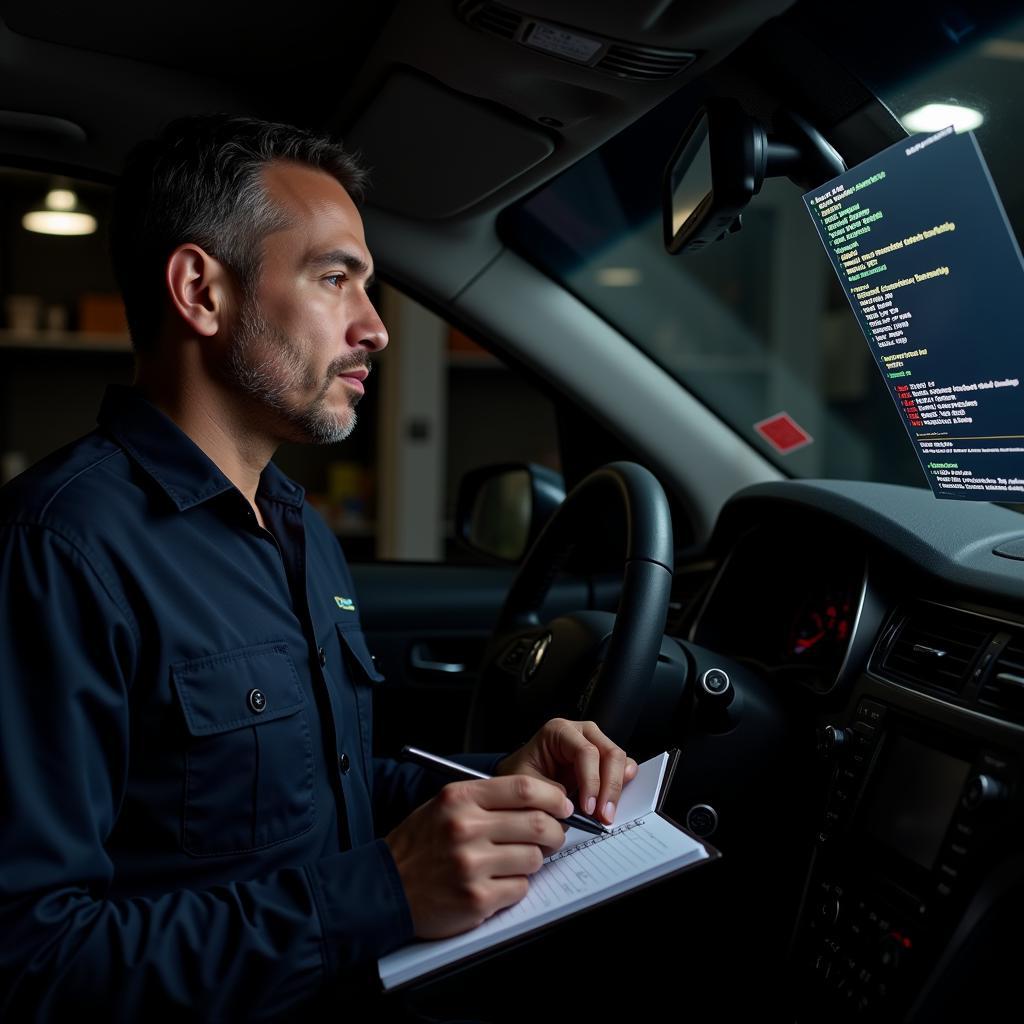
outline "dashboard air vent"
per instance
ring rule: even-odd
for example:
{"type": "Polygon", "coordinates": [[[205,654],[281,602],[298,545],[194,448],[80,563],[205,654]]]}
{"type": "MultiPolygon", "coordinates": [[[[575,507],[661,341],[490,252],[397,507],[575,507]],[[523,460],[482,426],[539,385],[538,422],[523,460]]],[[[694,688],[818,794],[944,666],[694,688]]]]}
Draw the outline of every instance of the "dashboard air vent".
{"type": "Polygon", "coordinates": [[[1019,722],[1024,722],[1024,636],[1016,632],[1012,636],[997,659],[979,692],[977,700],[979,710],[1019,722]]]}
{"type": "Polygon", "coordinates": [[[633,45],[613,44],[608,47],[606,54],[595,65],[597,69],[623,77],[647,80],[658,80],[670,78],[693,62],[695,55],[688,52],[664,50],[633,45]]]}
{"type": "Polygon", "coordinates": [[[937,606],[923,605],[914,608],[904,616],[883,658],[882,669],[884,674],[920,684],[952,694],[959,694],[968,676],[969,669],[981,650],[997,631],[997,624],[937,606]]]}

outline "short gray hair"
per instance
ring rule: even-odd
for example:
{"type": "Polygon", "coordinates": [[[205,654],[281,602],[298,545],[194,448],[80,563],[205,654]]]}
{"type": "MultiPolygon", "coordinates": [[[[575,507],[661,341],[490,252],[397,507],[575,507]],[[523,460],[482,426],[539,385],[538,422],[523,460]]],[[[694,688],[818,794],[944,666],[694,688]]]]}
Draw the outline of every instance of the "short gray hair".
{"type": "Polygon", "coordinates": [[[250,297],[259,278],[263,237],[288,225],[288,217],[267,194],[260,171],[273,160],[291,160],[330,173],[357,203],[364,197],[368,171],[336,141],[295,126],[222,113],[179,118],[167,124],[157,138],[143,141],[129,153],[115,193],[109,252],[125,306],[133,346],[137,354],[149,354],[155,349],[166,301],[163,273],[167,258],[177,246],[191,241],[222,262],[237,276],[244,298],[250,297]]]}

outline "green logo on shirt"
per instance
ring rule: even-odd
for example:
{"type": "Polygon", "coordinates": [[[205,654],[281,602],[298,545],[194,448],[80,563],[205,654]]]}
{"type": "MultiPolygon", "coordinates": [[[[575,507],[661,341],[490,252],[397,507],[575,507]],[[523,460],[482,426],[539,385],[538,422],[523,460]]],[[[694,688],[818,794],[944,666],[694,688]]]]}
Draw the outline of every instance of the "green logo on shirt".
{"type": "Polygon", "coordinates": [[[354,612],[355,610],[354,602],[349,598],[336,595],[334,597],[336,605],[341,609],[347,611],[354,612]]]}

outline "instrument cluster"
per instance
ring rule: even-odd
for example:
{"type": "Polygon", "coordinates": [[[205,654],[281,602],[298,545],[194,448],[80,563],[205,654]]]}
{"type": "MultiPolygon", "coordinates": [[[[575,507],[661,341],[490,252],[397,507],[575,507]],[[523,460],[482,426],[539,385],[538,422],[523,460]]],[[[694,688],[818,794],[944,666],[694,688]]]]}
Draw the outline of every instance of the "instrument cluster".
{"type": "Polygon", "coordinates": [[[690,641],[751,665],[760,671],[819,692],[830,692],[851,667],[847,662],[866,592],[866,555],[855,538],[803,529],[782,535],[765,527],[755,527],[739,537],[726,557],[689,632],[690,641]]]}

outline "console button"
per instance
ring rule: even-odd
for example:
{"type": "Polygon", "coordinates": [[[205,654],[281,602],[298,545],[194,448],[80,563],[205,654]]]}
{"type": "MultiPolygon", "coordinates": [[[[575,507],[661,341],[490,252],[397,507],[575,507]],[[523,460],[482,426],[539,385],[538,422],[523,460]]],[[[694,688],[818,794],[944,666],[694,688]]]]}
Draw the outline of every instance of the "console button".
{"type": "Polygon", "coordinates": [[[714,808],[706,804],[697,804],[690,808],[686,816],[686,824],[688,829],[701,838],[707,838],[716,830],[718,822],[718,815],[714,808]]]}
{"type": "Polygon", "coordinates": [[[839,898],[833,892],[822,896],[819,900],[817,907],[817,914],[818,920],[825,924],[830,925],[835,924],[838,919],[840,911],[840,905],[839,898]]]}
{"type": "Polygon", "coordinates": [[[840,727],[830,724],[823,727],[819,732],[817,740],[817,750],[820,756],[827,759],[835,757],[846,747],[848,740],[848,733],[840,727]]]}
{"type": "Polygon", "coordinates": [[[965,788],[962,799],[962,803],[965,808],[972,811],[1001,802],[1007,795],[1006,786],[988,774],[978,774],[969,780],[965,788]]]}
{"type": "Polygon", "coordinates": [[[882,967],[890,971],[894,970],[898,968],[903,950],[902,944],[892,936],[888,936],[882,940],[879,956],[879,962],[882,967]]]}
{"type": "Polygon", "coordinates": [[[724,671],[716,668],[705,671],[702,681],[705,688],[710,694],[720,694],[729,688],[729,677],[724,671]]]}
{"type": "Polygon", "coordinates": [[[872,724],[876,724],[880,723],[885,713],[885,706],[876,702],[865,699],[859,703],[857,710],[857,717],[862,719],[872,724]]]}
{"type": "Polygon", "coordinates": [[[1003,758],[991,753],[984,753],[981,759],[983,767],[987,770],[997,773],[1004,773],[1008,771],[1009,767],[1009,763],[1003,758]]]}

